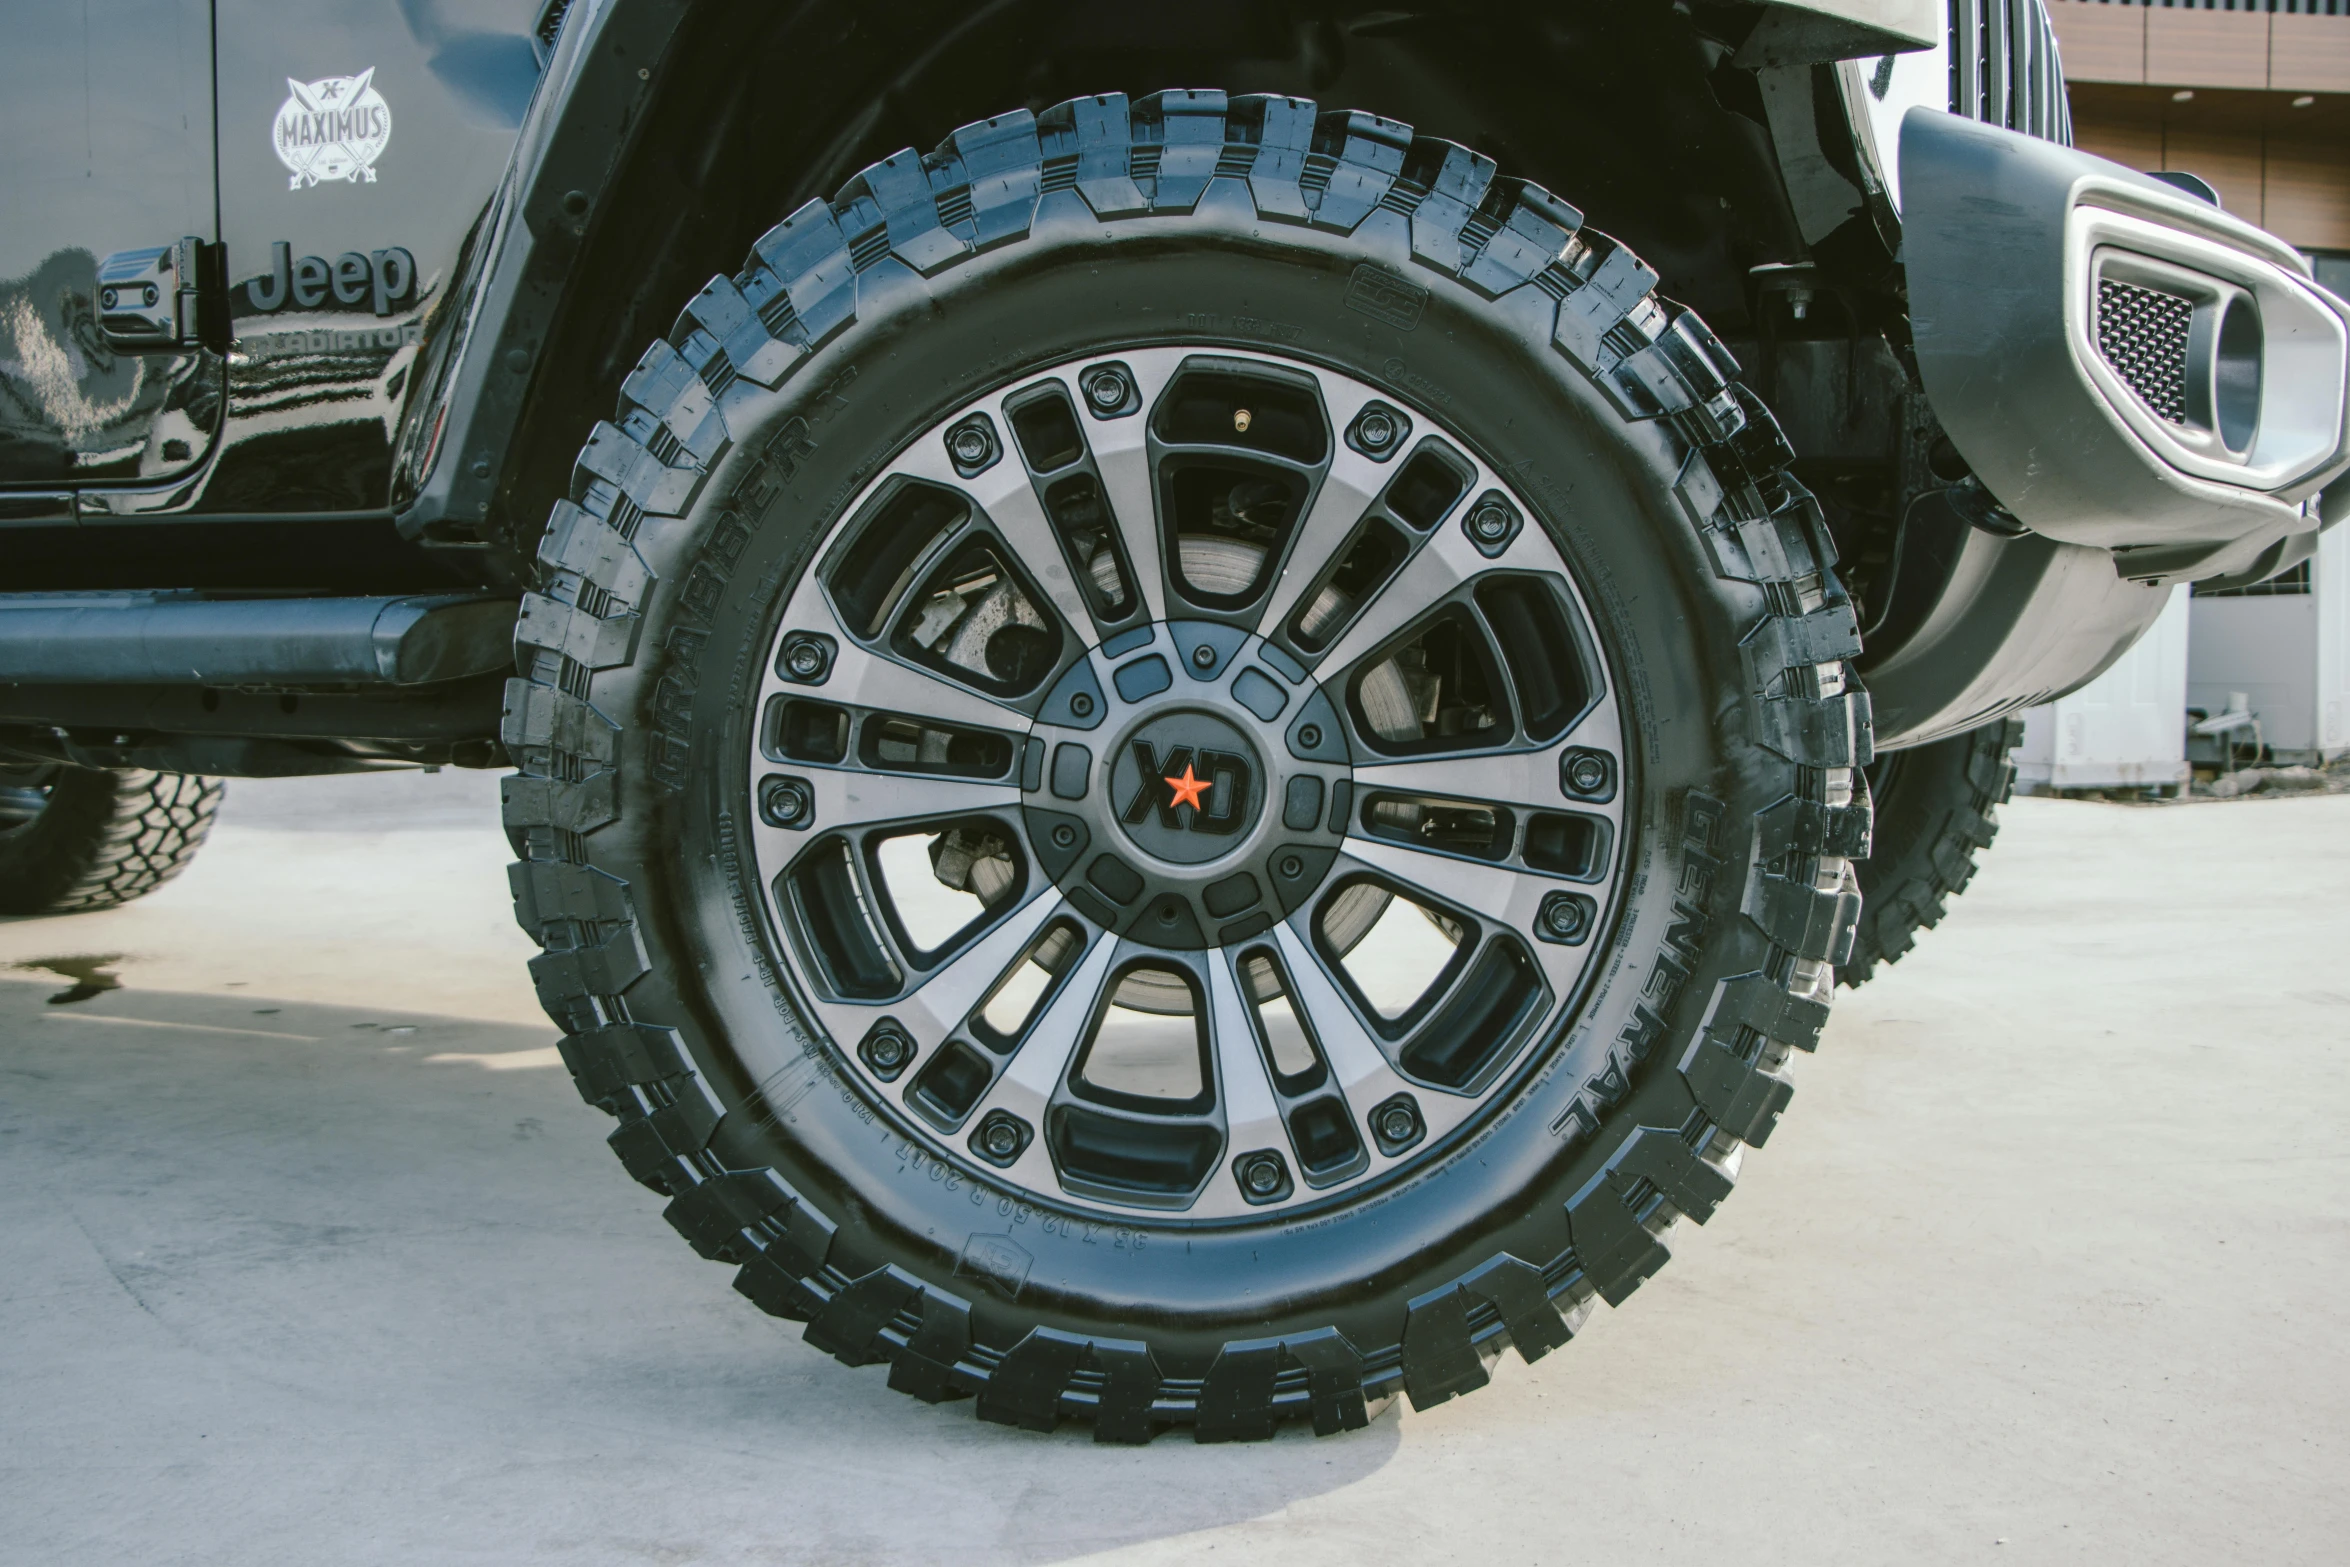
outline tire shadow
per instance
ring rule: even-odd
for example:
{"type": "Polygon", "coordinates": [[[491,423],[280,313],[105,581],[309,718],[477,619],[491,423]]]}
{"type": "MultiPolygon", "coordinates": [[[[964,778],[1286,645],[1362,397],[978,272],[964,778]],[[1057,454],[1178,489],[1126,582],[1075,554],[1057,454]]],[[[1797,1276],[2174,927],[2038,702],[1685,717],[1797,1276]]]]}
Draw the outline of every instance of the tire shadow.
{"type": "Polygon", "coordinates": [[[732,1293],[731,1270],[697,1260],[599,1143],[611,1123],[576,1099],[547,1029],[267,999],[123,989],[53,1008],[54,983],[0,974],[0,1252],[15,1264],[0,1300],[0,1403],[45,1417],[0,1423],[0,1510],[28,1558],[666,1560],[1047,1562],[1262,1516],[1371,1476],[1398,1452],[1396,1414],[1341,1438],[1202,1447],[1173,1433],[1142,1449],[1096,1446],[1081,1425],[1043,1436],[978,1422],[967,1402],[931,1408],[886,1390],[884,1367],[844,1368],[732,1293]]]}

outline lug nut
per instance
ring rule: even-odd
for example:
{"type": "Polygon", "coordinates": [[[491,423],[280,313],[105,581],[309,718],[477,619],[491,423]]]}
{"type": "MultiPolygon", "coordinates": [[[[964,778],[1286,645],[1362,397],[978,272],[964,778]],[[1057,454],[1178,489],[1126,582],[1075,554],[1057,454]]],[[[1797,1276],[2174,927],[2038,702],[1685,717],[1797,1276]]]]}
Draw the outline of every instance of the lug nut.
{"type": "Polygon", "coordinates": [[[1298,732],[1298,740],[1301,746],[1309,750],[1317,747],[1321,744],[1323,736],[1318,725],[1308,724],[1301,727],[1298,732]]]}
{"type": "Polygon", "coordinates": [[[1570,893],[1552,893],[1544,899],[1537,916],[1537,934],[1546,940],[1571,943],[1580,942],[1587,933],[1596,908],[1588,900],[1570,893]]]}
{"type": "Polygon", "coordinates": [[[859,1055],[874,1072],[885,1080],[894,1079],[911,1061],[915,1053],[913,1041],[893,1019],[884,1019],[873,1027],[859,1047],[859,1055]]]}
{"type": "Polygon", "coordinates": [[[770,826],[791,829],[805,828],[813,818],[814,804],[812,791],[805,781],[795,778],[772,776],[762,782],[759,792],[759,806],[762,817],[770,826]]]}
{"type": "Polygon", "coordinates": [[[1076,828],[1063,823],[1053,828],[1050,835],[1052,843],[1058,848],[1067,849],[1074,847],[1077,840],[1076,828]]]}
{"type": "Polygon", "coordinates": [[[971,1136],[969,1145],[973,1152],[993,1164],[1006,1167],[1015,1162],[1028,1145],[1031,1135],[1029,1124],[1007,1111],[997,1110],[989,1113],[971,1136]]]}
{"type": "Polygon", "coordinates": [[[1070,697],[1070,710],[1075,717],[1082,718],[1090,716],[1094,710],[1094,699],[1089,693],[1079,692],[1070,697]]]}
{"type": "Polygon", "coordinates": [[[1408,420],[1397,411],[1383,404],[1373,403],[1362,411],[1348,430],[1346,438],[1349,445],[1375,460],[1383,461],[1398,448],[1408,428],[1408,420]]]}
{"type": "Polygon", "coordinates": [[[1000,453],[992,425],[984,415],[974,415],[951,428],[946,435],[947,451],[960,476],[970,477],[992,465],[1000,453]]]}
{"type": "Polygon", "coordinates": [[[1305,867],[1301,857],[1293,854],[1285,856],[1278,862],[1277,870],[1284,879],[1295,880],[1303,874],[1305,867]]]}
{"type": "Polygon", "coordinates": [[[1132,383],[1123,370],[1112,365],[1090,371],[1083,379],[1082,388],[1090,406],[1099,414],[1115,413],[1126,405],[1132,394],[1132,383]]]}
{"type": "Polygon", "coordinates": [[[1507,549],[1519,530],[1520,518],[1517,509],[1498,491],[1488,491],[1476,500],[1463,519],[1462,530],[1473,545],[1488,558],[1497,557],[1507,549]]]}
{"type": "Polygon", "coordinates": [[[1254,1198],[1267,1199],[1279,1195],[1286,1183],[1286,1172],[1278,1155],[1267,1152],[1246,1156],[1240,1163],[1238,1173],[1241,1184],[1248,1195],[1254,1198]]]}
{"type": "Polygon", "coordinates": [[[1604,801],[1613,795],[1613,767],[1609,758],[1600,752],[1578,748],[1563,753],[1560,764],[1562,789],[1568,795],[1587,800],[1604,801]]]}
{"type": "Polygon", "coordinates": [[[1407,1093],[1399,1093],[1375,1106],[1367,1117],[1368,1125],[1382,1153],[1391,1157],[1417,1143],[1424,1136],[1425,1126],[1413,1097],[1407,1093]]]}
{"type": "Polygon", "coordinates": [[[835,650],[831,638],[818,633],[792,632],[784,639],[778,661],[778,672],[786,678],[805,684],[821,684],[828,674],[835,650]]]}
{"type": "Polygon", "coordinates": [[[1212,645],[1202,644],[1193,651],[1192,660],[1195,667],[1203,671],[1212,669],[1217,662],[1217,651],[1212,645]]]}

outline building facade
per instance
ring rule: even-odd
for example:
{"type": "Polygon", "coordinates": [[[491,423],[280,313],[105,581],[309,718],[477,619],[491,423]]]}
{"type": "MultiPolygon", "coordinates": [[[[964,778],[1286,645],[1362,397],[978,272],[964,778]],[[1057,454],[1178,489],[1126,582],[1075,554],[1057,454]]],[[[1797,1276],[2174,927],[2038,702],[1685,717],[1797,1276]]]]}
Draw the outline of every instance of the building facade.
{"type": "Polygon", "coordinates": [[[2047,0],[2062,50],[2078,146],[2146,172],[2179,171],[2201,176],[2217,190],[2225,207],[2281,236],[2318,259],[2321,280],[2338,292],[2350,293],[2350,0],[2047,0]]]}

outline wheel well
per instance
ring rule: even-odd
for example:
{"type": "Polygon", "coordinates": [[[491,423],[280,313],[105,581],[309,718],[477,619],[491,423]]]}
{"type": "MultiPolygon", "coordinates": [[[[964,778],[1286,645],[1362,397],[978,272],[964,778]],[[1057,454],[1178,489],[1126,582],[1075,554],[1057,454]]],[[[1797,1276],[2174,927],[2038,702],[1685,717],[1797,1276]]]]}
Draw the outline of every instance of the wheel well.
{"type": "Polygon", "coordinates": [[[1730,332],[1744,324],[1748,267],[1802,256],[1751,77],[1665,0],[1592,0],[1483,7],[1474,13],[1248,0],[1197,0],[1180,7],[1103,7],[1080,0],[999,0],[975,6],[926,1],[883,8],[836,0],[787,7],[695,7],[665,58],[640,131],[591,219],[508,466],[505,493],[524,545],[543,523],[547,498],[564,493],[576,450],[644,348],[710,276],[735,270],[757,236],[809,199],[828,198],[858,170],[907,146],[927,151],[958,126],[1021,106],[1037,111],[1076,95],[1186,87],[1293,94],[1391,116],[1494,157],[1503,172],[1546,185],[1656,266],[1667,290],[1730,332]]]}

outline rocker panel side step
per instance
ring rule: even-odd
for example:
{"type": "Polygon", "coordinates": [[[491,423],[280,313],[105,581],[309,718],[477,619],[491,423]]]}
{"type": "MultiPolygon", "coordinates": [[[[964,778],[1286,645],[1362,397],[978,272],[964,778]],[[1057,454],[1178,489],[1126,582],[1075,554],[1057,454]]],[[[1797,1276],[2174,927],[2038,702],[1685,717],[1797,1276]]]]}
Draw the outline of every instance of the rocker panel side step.
{"type": "Polygon", "coordinates": [[[421,686],[490,673],[510,666],[518,602],[512,598],[474,594],[325,598],[210,598],[187,592],[105,592],[0,595],[0,684],[272,686],[357,685],[421,686]]]}

